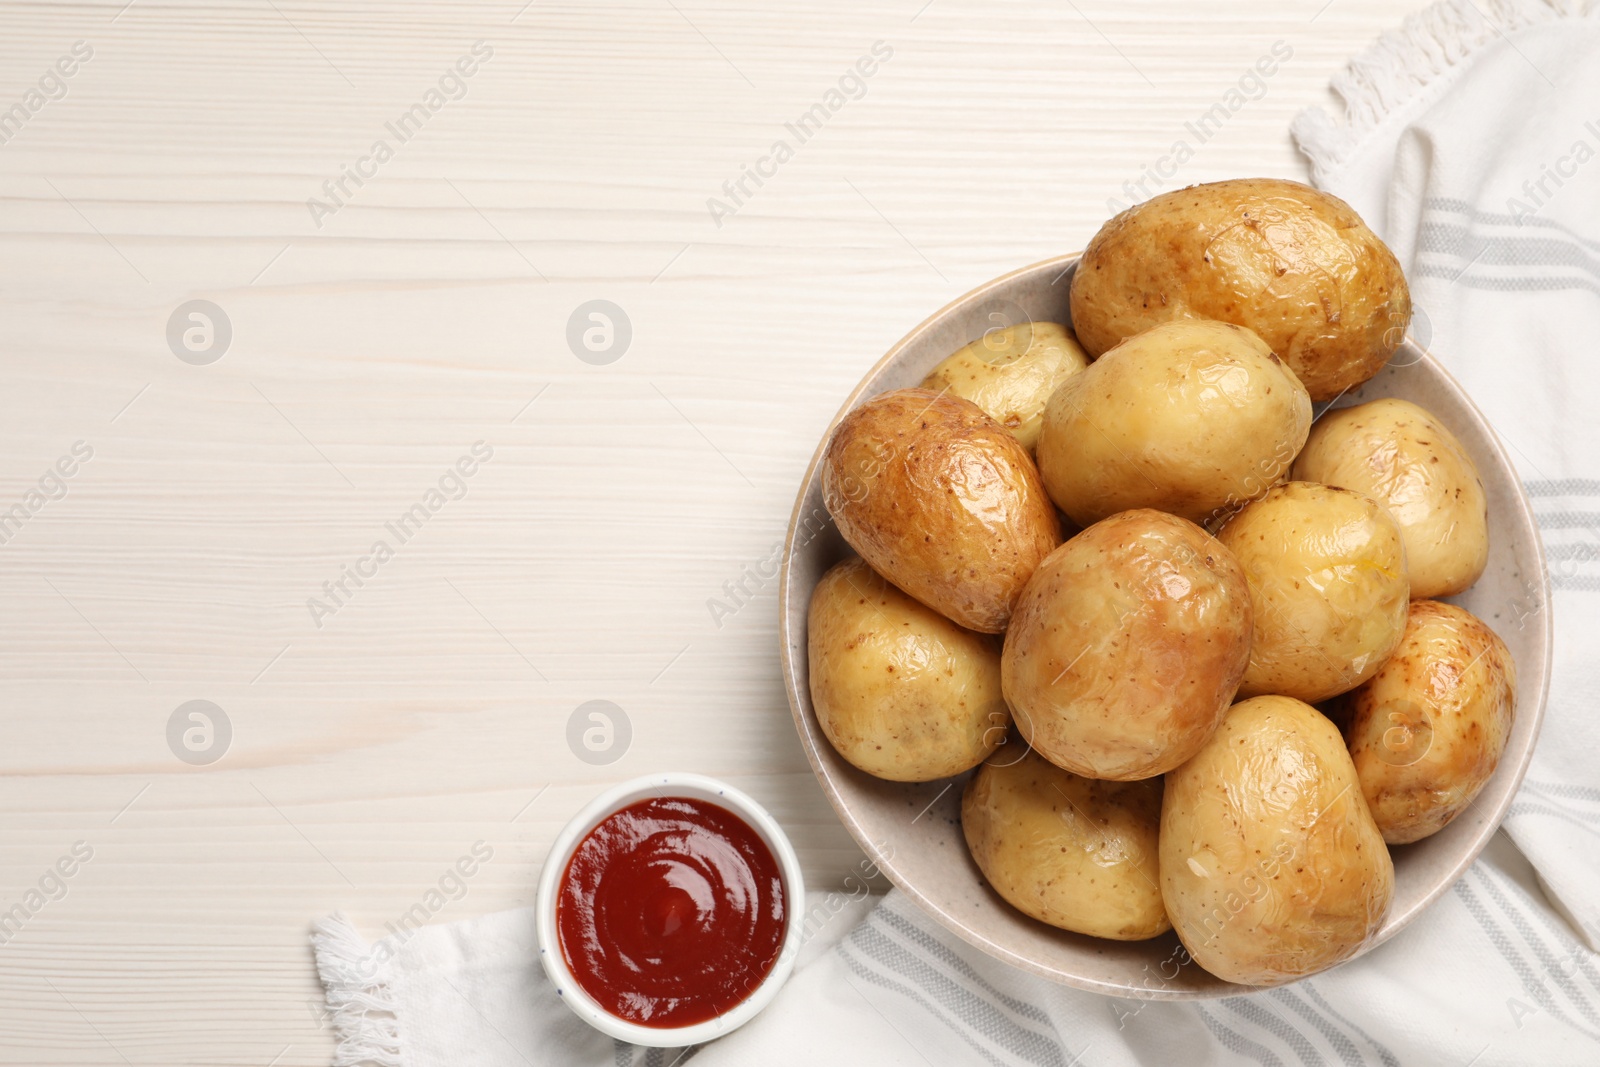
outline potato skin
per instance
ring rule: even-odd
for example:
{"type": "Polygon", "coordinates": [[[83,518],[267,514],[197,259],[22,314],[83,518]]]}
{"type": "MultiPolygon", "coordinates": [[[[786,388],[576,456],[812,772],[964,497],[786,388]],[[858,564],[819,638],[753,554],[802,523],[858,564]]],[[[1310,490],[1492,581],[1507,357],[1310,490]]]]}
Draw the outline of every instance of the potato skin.
{"type": "Polygon", "coordinates": [[[1107,351],[1086,371],[1065,381],[1049,399],[1037,452],[1040,474],[1054,502],[1080,526],[1132,508],[1153,507],[1204,524],[1210,517],[1259,496],[1287,470],[1305,442],[1311,422],[1311,402],[1303,386],[1262,341],[1247,329],[1218,322],[1185,321],[1159,324],[1107,351]]]}
{"type": "Polygon", "coordinates": [[[904,591],[968,629],[991,633],[1003,632],[1024,585],[1036,566],[1061,540],[1058,518],[1028,453],[1015,436],[969,401],[916,388],[880,394],[845,416],[833,434],[822,460],[823,499],[842,536],[872,567],[904,591]]]}
{"type": "Polygon", "coordinates": [[[1355,769],[1335,727],[1314,708],[1290,697],[1264,696],[1237,703],[1202,752],[1166,777],[1160,834],[1160,874],[1165,907],[1186,950],[1208,971],[1230,982],[1263,986],[1309,975],[1352,956],[1378,931],[1393,899],[1393,863],[1357,783],[1355,769]]]}
{"type": "Polygon", "coordinates": [[[1408,287],[1396,257],[1342,200],[1296,182],[1274,179],[1240,179],[1193,186],[1159,195],[1116,215],[1093,237],[1075,271],[1070,294],[1072,324],[1086,350],[1094,357],[1157,323],[1179,319],[1214,319],[1251,328],[1290,366],[1316,401],[1327,400],[1375,375],[1399,345],[1412,313],[1408,287]]]}
{"type": "Polygon", "coordinates": [[[1409,587],[1400,529],[1386,510],[1370,497],[1345,489],[1298,481],[1277,486],[1233,516],[1216,535],[1234,553],[1248,578],[1254,623],[1249,665],[1239,687],[1240,697],[1275,694],[1315,703],[1348,691],[1374,675],[1401,639],[1406,622],[1409,587]]]}
{"type": "Polygon", "coordinates": [[[1124,781],[1154,777],[1186,761],[1206,743],[1227,710],[1248,660],[1253,617],[1243,569],[1226,548],[1191,522],[1163,512],[1145,509],[1121,513],[1089,527],[1048,556],[1028,583],[1005,639],[1002,666],[1003,690],[1023,738],[1052,763],[1086,777],[1124,781]]]}
{"type": "Polygon", "coordinates": [[[1412,601],[1404,639],[1376,675],[1348,696],[1351,719],[1345,733],[1362,790],[1385,840],[1391,844],[1411,843],[1438,831],[1469,805],[1494,772],[1509,737],[1515,714],[1516,668],[1508,650],[1498,635],[1470,612],[1453,605],[1427,600],[1412,601]]]}
{"type": "Polygon", "coordinates": [[[809,609],[808,636],[809,680],[814,711],[825,736],[848,762],[874,776],[894,781],[923,782],[958,774],[978,764],[1004,741],[1009,718],[1000,687],[999,655],[993,639],[964,629],[894,587],[857,557],[831,567],[814,590],[809,609]]]}
{"type": "Polygon", "coordinates": [[[1159,779],[1122,783],[1089,780],[1056,767],[1031,750],[1020,761],[984,763],[966,785],[962,806],[962,828],[971,854],[991,886],[1010,904],[1032,918],[1062,929],[1118,940],[1142,940],[1170,930],[1158,883],[1158,833],[1163,785],[1159,779]]]}
{"type": "Polygon", "coordinates": [[[1430,598],[1460,593],[1476,582],[1486,568],[1489,546],[1486,495],[1475,464],[1457,439],[1431,413],[1407,400],[1386,398],[1324,414],[1294,465],[1294,479],[1335,485],[1365,493],[1382,503],[1399,524],[1405,546],[1412,598],[1430,598]]]}
{"type": "Polygon", "coordinates": [[[920,387],[970,400],[1007,428],[1032,453],[1036,446],[1046,402],[1061,382],[1089,366],[1089,358],[1070,331],[1058,322],[1028,322],[990,331],[942,361],[927,376],[920,387]]]}

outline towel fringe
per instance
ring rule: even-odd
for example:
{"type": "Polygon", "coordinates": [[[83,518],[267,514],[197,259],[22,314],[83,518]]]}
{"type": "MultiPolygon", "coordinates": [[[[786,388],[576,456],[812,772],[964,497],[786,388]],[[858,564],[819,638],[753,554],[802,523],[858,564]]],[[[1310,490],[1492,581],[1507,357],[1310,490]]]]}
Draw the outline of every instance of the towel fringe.
{"type": "Polygon", "coordinates": [[[1440,76],[1459,66],[1482,47],[1522,27],[1583,14],[1586,0],[1443,0],[1405,18],[1400,30],[1388,32],[1357,55],[1332,79],[1331,87],[1344,103],[1343,122],[1336,121],[1320,106],[1301,111],[1291,124],[1292,139],[1311,164],[1315,185],[1327,187],[1331,175],[1387,116],[1416,96],[1440,76]]]}
{"type": "Polygon", "coordinates": [[[312,941],[317,969],[325,990],[326,1001],[338,1038],[333,1067],[358,1067],[369,1062],[384,1067],[401,1067],[402,1043],[391,990],[389,959],[373,951],[341,912],[315,923],[312,941]]]}

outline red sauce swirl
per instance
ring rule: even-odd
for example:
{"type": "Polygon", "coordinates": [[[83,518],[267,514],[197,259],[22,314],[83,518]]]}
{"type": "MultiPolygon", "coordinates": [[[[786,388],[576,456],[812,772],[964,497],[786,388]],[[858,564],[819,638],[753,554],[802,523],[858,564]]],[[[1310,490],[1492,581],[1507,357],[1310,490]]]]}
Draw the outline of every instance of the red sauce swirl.
{"type": "Polygon", "coordinates": [[[579,843],[564,872],[556,907],[556,930],[568,968],[584,991],[609,1012],[624,1020],[651,1027],[680,1027],[710,1020],[739,1004],[768,976],[778,958],[786,927],[786,909],[778,865],[769,847],[742,818],[713,803],[680,797],[639,801],[608,816],[579,843]]]}

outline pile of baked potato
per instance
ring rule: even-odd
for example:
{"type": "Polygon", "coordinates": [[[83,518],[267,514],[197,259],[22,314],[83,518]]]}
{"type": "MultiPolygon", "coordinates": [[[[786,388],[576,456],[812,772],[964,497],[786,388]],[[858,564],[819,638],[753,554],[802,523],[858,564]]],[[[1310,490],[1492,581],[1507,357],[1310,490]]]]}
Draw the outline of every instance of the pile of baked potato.
{"type": "Polygon", "coordinates": [[[967,773],[961,823],[971,854],[994,891],[1029,917],[1084,934],[1131,941],[1175,930],[1192,959],[1229,982],[1267,985],[1318,971],[1358,952],[1380,929],[1394,893],[1390,850],[1439,830],[1470,804],[1496,767],[1514,716],[1515,668],[1504,642],[1477,617],[1438,598],[1465,591],[1486,567],[1489,536],[1485,492],[1470,456],[1437,417],[1405,400],[1385,399],[1312,413],[1378,373],[1401,342],[1412,308],[1398,261],[1344,202],[1294,182],[1240,179],[1166,193],[1116,216],[1088,244],[1070,284],[1071,325],[1025,321],[992,330],[936,366],[921,387],[877,395],[841,419],[822,456],[823,500],[855,553],[821,578],[809,605],[809,682],[817,723],[844,760],[879,778],[919,783],[967,773]]]}

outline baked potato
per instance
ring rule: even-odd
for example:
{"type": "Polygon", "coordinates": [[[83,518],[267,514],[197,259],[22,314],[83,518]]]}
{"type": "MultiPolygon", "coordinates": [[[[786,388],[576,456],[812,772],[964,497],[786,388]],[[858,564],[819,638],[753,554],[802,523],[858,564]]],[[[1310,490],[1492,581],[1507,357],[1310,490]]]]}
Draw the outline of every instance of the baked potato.
{"type": "Polygon", "coordinates": [[[991,330],[938,364],[922,382],[922,388],[970,400],[1007,428],[1032,452],[1039,436],[1045,404],[1062,381],[1090,365],[1088,357],[1066,326],[1050,322],[1027,322],[991,330]]]}
{"type": "Polygon", "coordinates": [[[1363,794],[1387,843],[1410,843],[1440,830],[1472,802],[1496,768],[1510,734],[1515,712],[1516,670],[1508,649],[1498,635],[1474,615],[1460,607],[1431,600],[1412,601],[1405,633],[1394,653],[1373,677],[1349,695],[1347,741],[1363,794]]]}
{"type": "Polygon", "coordinates": [[[1110,219],[1088,244],[1073,277],[1070,294],[1071,320],[1080,342],[1094,358],[1158,323],[1186,319],[1215,319],[1251,328],[1297,375],[1315,401],[1330,399],[1372,377],[1386,363],[1402,339],[1412,312],[1408,288],[1398,260],[1344,201],[1299,183],[1277,179],[1240,179],[1193,186],[1156,196],[1110,219]]]}
{"type": "Polygon", "coordinates": [[[1252,613],[1244,572],[1228,550],[1194,523],[1163,512],[1144,509],[1120,513],[1089,527],[1048,556],[1029,581],[1005,638],[1002,660],[1002,687],[1022,737],[1052,763],[1085,777],[1116,780],[1150,779],[1186,761],[1205,744],[1228,708],[1249,658],[1252,613]]]}
{"type": "Polygon", "coordinates": [[[1159,862],[1164,905],[1185,948],[1206,970],[1230,982],[1255,985],[1275,984],[1307,975],[1354,955],[1377,933],[1393,899],[1394,879],[1392,860],[1358,786],[1356,772],[1337,729],[1310,705],[1285,696],[1262,696],[1235,704],[1214,736],[1195,757],[1166,776],[1160,831],[1159,862]]]}
{"type": "Polygon", "coordinates": [[[869,565],[907,593],[966,628],[991,633],[1003,632],[1024,586],[1036,566],[1061,540],[1058,519],[1028,452],[1013,434],[968,400],[920,389],[883,393],[846,415],[834,432],[822,459],[821,479],[824,502],[842,536],[869,565]]]}
{"type": "Polygon", "coordinates": [[[1432,598],[1460,593],[1477,581],[1487,565],[1489,543],[1486,495],[1475,464],[1455,436],[1426,410],[1404,399],[1387,398],[1327,413],[1316,424],[1292,471],[1295,479],[1335,485],[1367,494],[1385,506],[1399,525],[1405,548],[1412,598],[1432,598]]]}
{"type": "Polygon", "coordinates": [[[1009,718],[1000,687],[999,655],[993,638],[964,629],[894,587],[857,557],[831,567],[813,591],[808,618],[809,681],[817,722],[834,747],[850,764],[877,777],[895,781],[922,782],[958,774],[978,764],[1005,740],[1009,718]]]}
{"type": "Polygon", "coordinates": [[[1294,480],[1274,488],[1227,520],[1216,537],[1235,554],[1248,580],[1254,626],[1248,666],[1239,686],[1240,697],[1277,694],[1315,703],[1340,694],[1371,678],[1397,645],[1405,628],[1409,589],[1403,545],[1398,524],[1376,500],[1354,491],[1294,480]]]}
{"type": "Polygon", "coordinates": [[[1031,751],[1020,760],[1002,765],[985,763],[967,783],[962,802],[962,830],[973,858],[996,893],[1026,915],[1055,927],[1116,940],[1142,940],[1170,930],[1158,883],[1158,835],[1163,790],[1160,778],[1134,782],[1095,781],[1062,770],[1031,751]]]}
{"type": "Polygon", "coordinates": [[[1120,511],[1149,506],[1199,522],[1263,494],[1289,467],[1306,440],[1311,421],[1311,403],[1304,387],[1259,338],[1247,329],[1209,320],[1159,323],[1108,350],[1085,371],[1066,380],[1048,400],[1037,450],[1040,475],[1052,499],[1074,522],[1085,526],[1120,511]]]}

